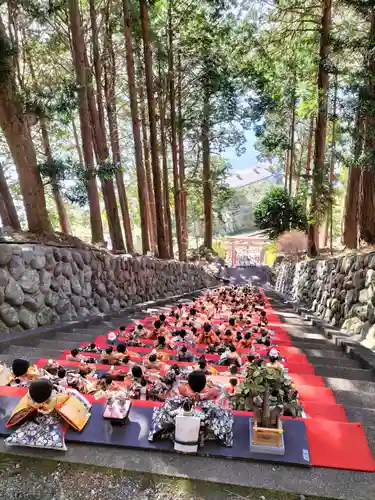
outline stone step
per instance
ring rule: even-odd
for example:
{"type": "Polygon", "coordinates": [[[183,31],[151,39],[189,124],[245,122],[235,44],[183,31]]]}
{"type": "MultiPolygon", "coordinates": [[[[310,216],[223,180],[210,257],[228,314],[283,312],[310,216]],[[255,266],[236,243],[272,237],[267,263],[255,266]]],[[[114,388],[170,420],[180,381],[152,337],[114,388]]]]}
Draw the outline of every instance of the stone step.
{"type": "Polygon", "coordinates": [[[63,340],[79,342],[91,342],[96,337],[89,333],[82,333],[84,332],[79,333],[63,332],[56,332],[52,335],[46,335],[42,337],[39,337],[39,341],[48,340],[52,340],[63,341],[63,340]]]}
{"type": "Polygon", "coordinates": [[[292,338],[293,346],[298,347],[305,352],[310,350],[315,351],[313,350],[324,351],[324,352],[329,351],[337,352],[343,354],[344,354],[344,350],[332,343],[327,341],[325,342],[317,342],[313,343],[307,340],[300,340],[296,341],[292,338]]]}
{"type": "Polygon", "coordinates": [[[349,391],[356,392],[354,391],[366,392],[371,394],[375,394],[375,383],[367,380],[349,380],[344,378],[328,377],[324,377],[325,382],[327,386],[331,388],[334,392],[337,391],[349,391]]]}
{"type": "Polygon", "coordinates": [[[309,342],[314,344],[325,343],[329,343],[329,342],[326,337],[320,334],[314,333],[305,333],[302,337],[298,334],[297,336],[293,333],[290,335],[293,342],[309,342]]]}
{"type": "Polygon", "coordinates": [[[352,422],[356,422],[360,423],[365,426],[373,426],[375,422],[375,409],[352,407],[350,406],[345,408],[345,411],[349,421],[352,422]]]}
{"type": "Polygon", "coordinates": [[[330,357],[322,357],[308,356],[308,361],[314,366],[331,366],[346,367],[361,368],[360,363],[353,359],[346,356],[334,358],[330,357]]]}
{"type": "Polygon", "coordinates": [[[335,392],[336,402],[346,407],[355,407],[371,409],[375,409],[375,394],[370,393],[365,391],[353,391],[339,390],[335,392]]]}
{"type": "Polygon", "coordinates": [[[53,339],[54,340],[48,340],[45,339],[41,340],[38,346],[35,346],[44,349],[55,349],[60,351],[61,352],[65,350],[71,350],[77,348],[79,348],[81,341],[69,342],[69,341],[53,339]]]}
{"type": "Polygon", "coordinates": [[[352,368],[344,368],[332,366],[316,366],[314,367],[316,375],[325,377],[329,377],[346,379],[351,380],[363,380],[373,382],[375,382],[375,377],[371,370],[360,369],[352,368]]]}
{"type": "Polygon", "coordinates": [[[38,359],[43,358],[50,358],[55,359],[61,355],[61,351],[57,349],[38,347],[34,347],[10,346],[5,354],[10,354],[15,357],[24,358],[28,359],[28,357],[33,357],[38,359]]]}
{"type": "MultiPolygon", "coordinates": [[[[0,362],[6,364],[10,369],[15,358],[15,356],[11,354],[0,354],[0,362]]],[[[30,363],[34,363],[40,359],[39,357],[29,356],[22,356],[23,358],[28,360],[30,363]]]]}
{"type": "Polygon", "coordinates": [[[315,349],[308,348],[303,350],[307,357],[320,358],[318,357],[337,359],[347,358],[348,357],[342,350],[333,348],[315,349]]]}
{"type": "Polygon", "coordinates": [[[298,347],[302,350],[310,349],[315,350],[315,349],[322,350],[337,350],[339,353],[343,350],[335,346],[336,345],[327,341],[312,342],[308,340],[298,340],[292,339],[293,345],[293,346],[298,347]]]}
{"type": "MultiPolygon", "coordinates": [[[[80,333],[80,334],[65,332],[58,332],[54,338],[54,340],[58,341],[77,342],[77,343],[84,342],[91,342],[95,340],[95,336],[91,334],[80,333]]],[[[53,340],[51,339],[45,339],[48,340],[53,340]]]]}
{"type": "Polygon", "coordinates": [[[309,360],[314,367],[320,366],[325,367],[330,366],[336,368],[351,368],[358,369],[362,368],[359,363],[359,362],[353,359],[347,358],[348,359],[340,358],[341,359],[334,358],[336,359],[328,358],[316,358],[316,362],[312,363],[310,357],[309,360]]]}

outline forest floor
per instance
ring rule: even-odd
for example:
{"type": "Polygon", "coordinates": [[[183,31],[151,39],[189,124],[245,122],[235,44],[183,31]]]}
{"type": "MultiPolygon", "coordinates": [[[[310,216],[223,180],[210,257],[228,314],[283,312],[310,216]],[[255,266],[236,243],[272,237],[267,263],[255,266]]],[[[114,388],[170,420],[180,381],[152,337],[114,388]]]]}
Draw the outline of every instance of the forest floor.
{"type": "Polygon", "coordinates": [[[86,500],[90,499],[105,500],[278,500],[312,500],[316,497],[274,492],[266,490],[229,486],[201,481],[196,481],[166,477],[149,474],[128,474],[126,470],[116,471],[109,469],[78,465],[31,458],[0,455],[0,497],[9,500],[86,500]]]}

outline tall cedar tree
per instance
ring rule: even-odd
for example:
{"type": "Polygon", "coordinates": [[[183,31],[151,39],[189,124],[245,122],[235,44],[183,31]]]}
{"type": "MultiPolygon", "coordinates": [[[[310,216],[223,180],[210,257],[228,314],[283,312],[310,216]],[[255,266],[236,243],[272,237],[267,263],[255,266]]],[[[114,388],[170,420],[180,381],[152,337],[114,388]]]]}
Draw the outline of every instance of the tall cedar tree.
{"type": "Polygon", "coordinates": [[[0,16],[0,124],[16,167],[19,179],[29,230],[36,232],[51,232],[52,228],[46,207],[44,189],[38,169],[36,155],[28,124],[20,103],[17,92],[14,63],[17,47],[11,45],[2,19],[0,16]]]}
{"type": "Polygon", "coordinates": [[[116,181],[123,223],[125,234],[126,246],[128,253],[134,253],[134,248],[131,223],[129,211],[128,200],[121,164],[120,146],[117,115],[116,96],[116,60],[113,46],[112,33],[113,30],[110,17],[110,2],[108,2],[105,13],[106,37],[105,41],[106,49],[104,57],[104,89],[106,101],[107,114],[109,134],[112,153],[112,158],[115,168],[116,181]]]}
{"type": "Polygon", "coordinates": [[[69,0],[69,10],[70,26],[72,42],[72,52],[78,90],[79,104],[79,113],[82,142],[83,156],[86,169],[88,199],[90,208],[90,217],[92,237],[92,243],[96,243],[103,244],[104,238],[99,199],[94,168],[94,162],[93,149],[88,98],[86,90],[87,84],[87,68],[85,58],[85,50],[81,18],[77,0],[69,0]]]}
{"type": "Polygon", "coordinates": [[[163,199],[161,185],[161,180],[159,160],[156,121],[154,93],[154,87],[152,61],[152,52],[149,29],[149,18],[146,0],[139,0],[141,18],[142,34],[144,50],[145,68],[146,84],[150,132],[151,156],[155,202],[157,232],[158,256],[163,259],[168,257],[167,246],[165,235],[163,208],[163,199]]]}
{"type": "Polygon", "coordinates": [[[156,228],[156,218],[155,201],[152,178],[152,174],[150,160],[150,150],[148,136],[148,123],[146,111],[146,104],[144,92],[144,86],[145,82],[144,73],[140,43],[136,43],[136,54],[138,66],[138,79],[139,97],[140,113],[142,136],[142,140],[144,164],[146,179],[147,208],[150,243],[152,251],[156,254],[157,253],[156,228]]]}
{"type": "Polygon", "coordinates": [[[143,162],[142,153],[142,149],[138,108],[137,93],[135,83],[132,32],[132,21],[129,0],[123,0],[124,28],[124,34],[126,49],[126,62],[128,81],[129,96],[131,112],[136,167],[139,207],[141,223],[142,245],[144,255],[150,250],[148,228],[147,203],[147,192],[146,179],[143,162]]]}
{"type": "Polygon", "coordinates": [[[125,250],[120,223],[112,173],[108,173],[105,169],[103,174],[103,167],[105,168],[109,161],[109,152],[106,136],[103,99],[102,96],[102,66],[100,54],[99,37],[95,6],[94,0],[89,0],[93,54],[94,70],[96,85],[96,106],[93,94],[92,87],[89,82],[87,89],[92,127],[93,138],[97,160],[99,167],[99,173],[107,216],[112,246],[113,250],[125,250]]]}
{"type": "Polygon", "coordinates": [[[361,92],[359,92],[358,99],[355,133],[354,162],[350,165],[345,200],[344,224],[343,233],[343,241],[344,245],[351,249],[356,249],[358,244],[358,210],[361,175],[361,169],[358,163],[363,149],[363,129],[364,123],[361,106],[361,92]]]}
{"type": "Polygon", "coordinates": [[[367,91],[367,97],[365,123],[364,125],[366,132],[364,147],[366,161],[361,171],[358,222],[360,239],[369,244],[373,245],[375,242],[375,171],[373,164],[375,141],[375,134],[374,127],[375,123],[374,114],[375,90],[375,56],[374,52],[375,44],[375,7],[371,7],[369,11],[370,26],[368,58],[367,63],[368,74],[367,91]]]}
{"type": "Polygon", "coordinates": [[[2,165],[0,163],[0,215],[3,225],[10,227],[17,231],[21,231],[21,226],[13,200],[12,196],[7,183],[2,165]]]}
{"type": "Polygon", "coordinates": [[[168,62],[169,84],[169,94],[171,134],[171,145],[172,159],[173,175],[174,197],[176,232],[179,256],[179,260],[184,260],[184,252],[182,238],[182,222],[181,199],[178,157],[177,124],[176,113],[176,99],[175,70],[174,57],[173,34],[172,14],[173,6],[173,0],[169,0],[168,15],[168,33],[169,45],[168,62]]]}
{"type": "Polygon", "coordinates": [[[314,164],[312,180],[312,191],[310,211],[315,219],[309,223],[308,232],[308,256],[316,256],[318,252],[317,242],[318,236],[318,222],[316,218],[317,213],[321,210],[321,194],[324,181],[326,136],[328,109],[327,111],[328,101],[329,79],[328,66],[329,42],[331,23],[332,0],[322,0],[322,12],[320,42],[319,63],[317,83],[318,103],[317,124],[316,122],[315,139],[314,164]]]}

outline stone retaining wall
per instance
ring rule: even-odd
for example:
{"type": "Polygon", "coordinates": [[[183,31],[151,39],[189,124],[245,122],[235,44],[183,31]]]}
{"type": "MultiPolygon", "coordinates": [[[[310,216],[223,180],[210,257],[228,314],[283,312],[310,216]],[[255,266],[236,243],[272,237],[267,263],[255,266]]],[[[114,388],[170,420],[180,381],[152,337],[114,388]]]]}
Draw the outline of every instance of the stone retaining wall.
{"type": "Polygon", "coordinates": [[[332,258],[324,260],[307,260],[300,262],[292,262],[285,260],[276,266],[275,271],[277,276],[276,289],[294,300],[302,301],[327,322],[357,335],[364,345],[371,348],[375,348],[375,252],[364,254],[352,254],[337,258],[332,258]]]}
{"type": "Polygon", "coordinates": [[[13,331],[20,331],[85,316],[117,311],[134,304],[180,294],[217,284],[217,280],[205,271],[202,266],[174,261],[164,261],[147,257],[113,256],[105,252],[40,246],[0,244],[0,336],[13,331]]]}

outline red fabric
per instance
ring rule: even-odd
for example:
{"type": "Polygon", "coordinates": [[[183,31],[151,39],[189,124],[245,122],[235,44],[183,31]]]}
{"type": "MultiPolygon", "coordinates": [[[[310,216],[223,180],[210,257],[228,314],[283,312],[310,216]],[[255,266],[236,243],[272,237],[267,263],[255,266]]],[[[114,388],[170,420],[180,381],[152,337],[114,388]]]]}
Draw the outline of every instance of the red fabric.
{"type": "Polygon", "coordinates": [[[296,384],[297,389],[298,389],[301,401],[302,402],[308,401],[313,402],[325,404],[337,404],[333,393],[331,389],[327,388],[313,386],[309,386],[299,385],[296,384]]]}
{"type": "Polygon", "coordinates": [[[375,463],[368,445],[365,433],[361,424],[357,423],[347,423],[316,419],[307,419],[305,422],[310,452],[310,457],[312,465],[316,466],[334,468],[373,472],[375,469],[375,463]]]}
{"type": "Polygon", "coordinates": [[[307,401],[303,403],[304,410],[309,418],[315,418],[323,420],[329,420],[341,422],[348,422],[346,414],[343,406],[338,404],[323,404],[320,402],[316,403],[307,401]]]}

